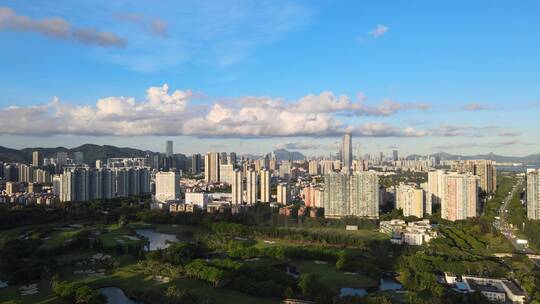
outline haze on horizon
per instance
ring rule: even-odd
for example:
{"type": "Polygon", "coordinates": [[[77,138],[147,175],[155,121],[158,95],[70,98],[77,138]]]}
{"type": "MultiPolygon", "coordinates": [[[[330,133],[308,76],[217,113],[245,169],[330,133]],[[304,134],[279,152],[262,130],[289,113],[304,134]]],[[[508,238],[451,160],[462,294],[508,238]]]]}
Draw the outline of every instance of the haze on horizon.
{"type": "Polygon", "coordinates": [[[85,143],[106,144],[161,151],[166,140],[175,140],[175,151],[187,154],[215,150],[258,154],[281,148],[299,151],[309,156],[335,153],[342,133],[352,132],[354,148],[364,153],[388,152],[397,148],[401,155],[444,152],[467,155],[490,153],[519,156],[540,152],[539,131],[540,98],[537,87],[539,82],[540,21],[536,13],[540,7],[537,1],[504,2],[474,1],[396,3],[392,1],[333,2],[327,1],[181,1],[172,6],[166,1],[143,1],[127,6],[121,1],[28,1],[0,0],[0,118],[0,145],[12,148],[35,147],[77,146],[85,143]]]}

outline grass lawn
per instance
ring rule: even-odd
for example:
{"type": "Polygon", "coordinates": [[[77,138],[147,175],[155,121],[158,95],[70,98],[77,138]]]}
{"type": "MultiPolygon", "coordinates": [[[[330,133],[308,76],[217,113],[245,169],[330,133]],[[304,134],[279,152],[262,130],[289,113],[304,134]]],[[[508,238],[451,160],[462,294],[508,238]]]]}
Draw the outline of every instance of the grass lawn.
{"type": "Polygon", "coordinates": [[[363,288],[375,285],[377,282],[369,277],[361,273],[355,274],[349,274],[336,268],[334,264],[330,263],[324,264],[318,264],[313,261],[298,260],[291,263],[298,268],[296,269],[301,273],[313,273],[318,275],[322,283],[331,287],[331,288],[338,289],[342,287],[363,288]]]}
{"type": "Polygon", "coordinates": [[[139,237],[135,235],[131,235],[131,230],[127,228],[112,228],[106,232],[99,235],[98,238],[102,243],[104,247],[113,247],[118,244],[125,245],[131,244],[129,245],[141,244],[145,241],[139,237]]]}
{"type": "Polygon", "coordinates": [[[187,289],[201,297],[208,297],[213,299],[215,303],[219,303],[228,304],[233,303],[260,304],[281,303],[281,300],[277,299],[258,298],[233,290],[220,288],[216,288],[204,282],[185,278],[181,278],[174,280],[169,283],[161,283],[154,280],[149,276],[145,275],[137,270],[133,264],[122,268],[104,278],[88,277],[80,279],[81,282],[87,283],[96,288],[108,286],[113,286],[126,289],[133,288],[140,290],[165,289],[169,286],[175,285],[180,289],[187,289]]]}
{"type": "Polygon", "coordinates": [[[72,230],[60,230],[54,231],[47,236],[48,237],[41,246],[41,248],[47,249],[48,248],[53,248],[58,246],[62,246],[67,240],[71,238],[75,235],[82,230],[76,229],[72,230]]]}

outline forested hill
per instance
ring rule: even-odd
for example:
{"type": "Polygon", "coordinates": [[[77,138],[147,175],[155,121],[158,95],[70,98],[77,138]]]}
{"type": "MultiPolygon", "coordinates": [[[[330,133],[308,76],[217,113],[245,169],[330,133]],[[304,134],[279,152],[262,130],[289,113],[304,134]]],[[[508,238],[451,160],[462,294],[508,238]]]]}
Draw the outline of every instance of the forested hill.
{"type": "Polygon", "coordinates": [[[85,144],[78,147],[69,149],[64,147],[48,148],[25,148],[20,150],[7,148],[0,145],[0,161],[19,162],[23,162],[30,163],[32,158],[32,152],[37,150],[41,152],[43,157],[47,158],[51,157],[55,157],[57,152],[67,152],[69,157],[73,157],[73,152],[83,152],[84,162],[91,163],[98,159],[104,160],[113,157],[142,157],[146,155],[147,151],[124,147],[118,147],[106,145],[85,144]]]}

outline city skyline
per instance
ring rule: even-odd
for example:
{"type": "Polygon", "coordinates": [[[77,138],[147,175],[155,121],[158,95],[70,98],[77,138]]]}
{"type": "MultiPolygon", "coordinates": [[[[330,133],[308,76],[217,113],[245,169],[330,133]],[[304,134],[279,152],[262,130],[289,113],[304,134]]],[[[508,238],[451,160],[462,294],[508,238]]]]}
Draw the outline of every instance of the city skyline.
{"type": "Polygon", "coordinates": [[[340,135],[350,131],[363,154],[397,149],[404,154],[429,154],[443,151],[456,154],[483,154],[491,152],[505,155],[522,156],[539,152],[540,143],[536,138],[540,96],[536,92],[539,44],[532,30],[540,25],[534,13],[539,5],[533,1],[492,5],[489,1],[442,3],[421,2],[414,6],[388,2],[332,3],[321,1],[257,1],[192,3],[180,2],[176,6],[156,5],[142,1],[127,12],[122,6],[101,1],[85,3],[35,1],[31,4],[5,0],[0,5],[0,38],[8,42],[0,51],[0,62],[4,68],[0,77],[0,144],[11,148],[64,146],[73,147],[85,143],[110,144],[155,150],[166,140],[173,140],[183,153],[223,150],[258,154],[282,147],[312,155],[325,155],[338,149],[340,135]],[[451,23],[455,15],[460,15],[460,24],[451,23]],[[180,12],[187,14],[189,18],[173,18],[180,12]],[[51,19],[60,22],[57,28],[50,26],[51,19]],[[257,26],[248,26],[258,19],[257,26]]]}

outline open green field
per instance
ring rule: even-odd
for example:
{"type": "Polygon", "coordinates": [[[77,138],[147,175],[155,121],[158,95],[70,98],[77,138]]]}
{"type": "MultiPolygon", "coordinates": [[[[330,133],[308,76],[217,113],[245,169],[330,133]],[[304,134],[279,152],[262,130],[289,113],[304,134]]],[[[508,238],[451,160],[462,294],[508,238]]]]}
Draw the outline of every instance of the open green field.
{"type": "Polygon", "coordinates": [[[333,263],[317,263],[314,261],[293,261],[292,265],[296,266],[298,271],[301,273],[313,273],[318,275],[322,283],[331,287],[331,288],[338,289],[343,287],[360,288],[366,288],[377,284],[376,281],[360,273],[347,273],[336,268],[333,263]]]}
{"type": "Polygon", "coordinates": [[[136,235],[132,234],[132,231],[128,228],[117,228],[113,226],[103,233],[98,236],[98,238],[102,243],[104,247],[113,247],[118,244],[123,245],[132,245],[143,244],[146,242],[136,235]]]}
{"type": "Polygon", "coordinates": [[[41,248],[46,249],[61,246],[67,241],[77,234],[77,233],[81,231],[80,229],[75,229],[71,230],[60,230],[54,231],[47,236],[47,238],[41,246],[41,248]]]}

